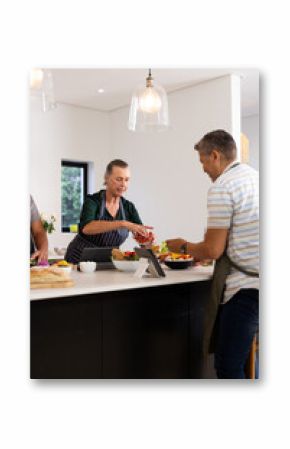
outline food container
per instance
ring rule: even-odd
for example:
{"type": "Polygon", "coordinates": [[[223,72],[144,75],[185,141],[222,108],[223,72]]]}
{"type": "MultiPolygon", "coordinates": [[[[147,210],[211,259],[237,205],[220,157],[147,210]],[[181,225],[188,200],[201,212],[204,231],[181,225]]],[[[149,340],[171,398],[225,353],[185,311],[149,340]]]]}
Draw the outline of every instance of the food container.
{"type": "Polygon", "coordinates": [[[191,267],[193,264],[193,259],[175,259],[173,260],[169,258],[167,258],[164,260],[164,264],[168,267],[172,269],[185,269],[191,267]]]}
{"type": "Polygon", "coordinates": [[[62,270],[65,273],[71,273],[72,269],[72,264],[67,262],[66,260],[61,260],[52,264],[52,267],[57,267],[57,268],[62,270]]]}
{"type": "Polygon", "coordinates": [[[112,261],[114,265],[118,270],[128,272],[132,272],[136,271],[139,265],[139,261],[121,260],[116,260],[112,259],[112,261]]]}
{"type": "Polygon", "coordinates": [[[90,261],[82,261],[84,262],[80,262],[79,265],[80,271],[86,273],[91,273],[95,271],[96,269],[96,262],[90,261]]]}
{"type": "Polygon", "coordinates": [[[56,269],[60,270],[65,273],[71,273],[72,269],[72,265],[64,266],[53,265],[51,266],[58,268],[56,269]]]}

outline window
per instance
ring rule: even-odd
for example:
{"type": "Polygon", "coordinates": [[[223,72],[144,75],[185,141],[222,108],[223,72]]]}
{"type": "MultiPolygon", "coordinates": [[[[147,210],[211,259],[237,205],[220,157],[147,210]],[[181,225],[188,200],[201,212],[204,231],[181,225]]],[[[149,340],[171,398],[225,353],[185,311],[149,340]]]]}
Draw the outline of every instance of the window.
{"type": "Polygon", "coordinates": [[[88,177],[88,164],[84,163],[68,161],[61,161],[61,204],[62,226],[62,232],[77,232],[77,226],[80,219],[80,215],[83,203],[88,191],[87,183],[88,177]]]}

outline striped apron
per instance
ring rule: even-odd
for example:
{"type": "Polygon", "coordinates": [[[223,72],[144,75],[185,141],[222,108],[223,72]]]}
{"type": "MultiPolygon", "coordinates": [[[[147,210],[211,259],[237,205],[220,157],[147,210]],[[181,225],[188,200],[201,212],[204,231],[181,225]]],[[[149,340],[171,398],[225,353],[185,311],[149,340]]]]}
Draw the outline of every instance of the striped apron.
{"type": "MultiPolygon", "coordinates": [[[[80,261],[81,255],[84,248],[107,247],[118,247],[125,241],[129,234],[129,230],[123,228],[103,233],[101,233],[90,236],[90,240],[86,239],[85,236],[79,234],[75,236],[75,237],[69,245],[64,259],[71,263],[76,264],[80,261]]],[[[106,201],[105,190],[103,193],[102,200],[99,217],[98,216],[97,220],[111,221],[114,221],[114,219],[106,218],[105,215],[106,201]]],[[[121,199],[120,200],[119,207],[121,216],[121,220],[126,220],[126,217],[123,205],[121,199]]]]}

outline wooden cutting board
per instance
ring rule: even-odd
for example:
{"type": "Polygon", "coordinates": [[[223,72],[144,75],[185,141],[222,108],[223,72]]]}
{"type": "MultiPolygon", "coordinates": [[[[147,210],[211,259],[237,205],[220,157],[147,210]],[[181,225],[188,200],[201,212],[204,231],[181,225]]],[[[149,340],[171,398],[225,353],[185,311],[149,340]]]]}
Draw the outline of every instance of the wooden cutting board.
{"type": "Polygon", "coordinates": [[[30,287],[31,289],[48,288],[65,288],[74,286],[74,281],[72,280],[68,280],[64,281],[53,282],[47,283],[49,282],[43,283],[34,283],[36,282],[30,283],[30,287]]]}

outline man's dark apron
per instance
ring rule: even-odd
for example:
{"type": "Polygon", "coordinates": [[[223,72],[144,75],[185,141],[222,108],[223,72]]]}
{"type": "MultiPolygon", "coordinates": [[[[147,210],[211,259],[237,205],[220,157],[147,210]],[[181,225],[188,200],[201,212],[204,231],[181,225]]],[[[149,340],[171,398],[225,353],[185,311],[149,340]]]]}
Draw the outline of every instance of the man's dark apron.
{"type": "MultiPolygon", "coordinates": [[[[80,261],[81,255],[84,248],[107,247],[119,247],[125,241],[129,234],[129,230],[123,228],[104,233],[101,233],[90,236],[90,240],[88,240],[83,236],[79,234],[75,237],[69,245],[64,259],[71,263],[76,264],[80,261]]],[[[99,217],[95,219],[97,220],[114,221],[114,219],[106,218],[105,217],[106,199],[105,190],[102,195],[102,199],[99,217]]],[[[126,217],[123,205],[120,198],[119,209],[120,207],[121,220],[126,220],[126,217]]]]}
{"type": "Polygon", "coordinates": [[[203,342],[203,355],[205,356],[209,353],[215,352],[215,345],[217,337],[218,327],[218,315],[222,304],[226,280],[227,277],[230,273],[231,266],[232,267],[245,274],[252,277],[259,277],[259,273],[251,272],[240,267],[229,258],[225,251],[222,256],[216,260],[212,280],[210,297],[205,308],[203,342]]]}

